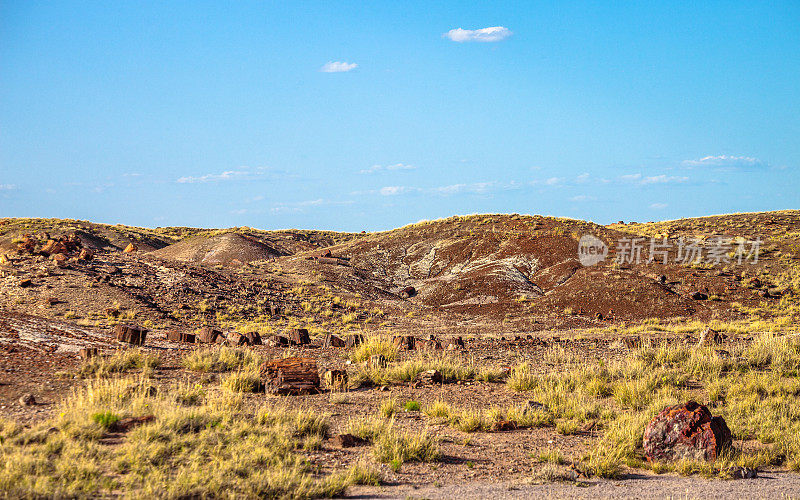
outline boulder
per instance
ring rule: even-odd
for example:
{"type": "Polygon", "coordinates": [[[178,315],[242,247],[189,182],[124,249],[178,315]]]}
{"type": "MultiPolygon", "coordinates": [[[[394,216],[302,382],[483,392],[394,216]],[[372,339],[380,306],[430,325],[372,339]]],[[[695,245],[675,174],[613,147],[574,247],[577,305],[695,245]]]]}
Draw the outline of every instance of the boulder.
{"type": "Polygon", "coordinates": [[[130,253],[135,252],[138,250],[138,246],[131,242],[123,249],[124,254],[125,253],[130,253]]]}
{"type": "Polygon", "coordinates": [[[143,345],[148,331],[147,329],[141,327],[129,325],[117,324],[114,331],[117,340],[123,342],[135,345],[143,345]]]}
{"type": "Polygon", "coordinates": [[[399,296],[402,298],[407,299],[416,295],[416,291],[414,287],[412,286],[407,286],[400,291],[399,296]]]}
{"type": "Polygon", "coordinates": [[[708,408],[693,401],[665,408],[649,422],[645,430],[643,441],[644,454],[648,461],[702,460],[711,461],[716,460],[721,451],[732,444],[732,435],[723,417],[713,417],[708,408]]]}
{"type": "Polygon", "coordinates": [[[698,292],[693,293],[691,297],[692,299],[697,300],[707,300],[709,296],[705,293],[701,291],[696,291],[698,292]]]}
{"type": "Polygon", "coordinates": [[[23,279],[19,281],[18,286],[22,288],[27,288],[32,286],[32,284],[33,284],[31,279],[23,279]]]}

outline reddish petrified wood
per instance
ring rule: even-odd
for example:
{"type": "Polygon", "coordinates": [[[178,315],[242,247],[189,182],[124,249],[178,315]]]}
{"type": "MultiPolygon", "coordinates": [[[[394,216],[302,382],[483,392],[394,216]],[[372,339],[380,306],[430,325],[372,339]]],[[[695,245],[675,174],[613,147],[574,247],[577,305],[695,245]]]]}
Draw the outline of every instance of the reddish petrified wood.
{"type": "Polygon", "coordinates": [[[224,337],[221,331],[214,329],[210,327],[203,327],[199,332],[196,337],[195,341],[198,343],[213,343],[217,342],[218,338],[224,337]]]}
{"type": "Polygon", "coordinates": [[[722,417],[713,417],[708,408],[693,401],[684,404],[668,407],[661,411],[647,426],[644,433],[643,447],[646,458],[650,461],[699,460],[715,461],[721,451],[732,444],[731,432],[722,417]]]}
{"type": "Polygon", "coordinates": [[[147,334],[148,330],[140,327],[128,325],[118,324],[115,328],[115,336],[118,341],[129,343],[135,345],[143,345],[147,334]]]}
{"type": "Polygon", "coordinates": [[[267,361],[261,367],[261,378],[264,383],[265,391],[272,394],[287,395],[314,394],[320,391],[320,380],[316,362],[313,358],[295,357],[283,358],[285,359],[267,361]]]}

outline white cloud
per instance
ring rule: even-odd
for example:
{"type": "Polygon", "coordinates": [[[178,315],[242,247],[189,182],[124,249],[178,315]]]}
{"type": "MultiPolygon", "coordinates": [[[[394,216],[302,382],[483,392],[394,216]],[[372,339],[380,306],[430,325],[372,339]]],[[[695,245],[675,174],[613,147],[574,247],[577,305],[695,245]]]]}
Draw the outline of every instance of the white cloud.
{"type": "Polygon", "coordinates": [[[17,189],[17,186],[14,184],[0,184],[0,191],[7,190],[13,190],[17,189]]]}
{"type": "Polygon", "coordinates": [[[279,203],[273,206],[269,211],[276,214],[279,213],[299,213],[305,211],[305,208],[310,207],[315,207],[335,205],[350,205],[355,202],[351,200],[339,201],[327,200],[319,197],[318,199],[308,200],[298,202],[286,203],[279,203]]]}
{"type": "Polygon", "coordinates": [[[554,186],[560,184],[563,180],[562,178],[556,177],[551,177],[544,181],[544,185],[545,184],[549,186],[554,186]]]}
{"type": "Polygon", "coordinates": [[[459,184],[437,187],[433,191],[439,194],[448,195],[463,193],[477,193],[479,194],[488,192],[490,189],[494,188],[496,183],[492,182],[479,182],[481,183],[463,184],[459,184]]]}
{"type": "Polygon", "coordinates": [[[668,204],[666,203],[654,203],[650,205],[650,208],[655,209],[662,209],[667,208],[668,204]]]}
{"type": "Polygon", "coordinates": [[[185,184],[217,182],[235,180],[245,180],[254,178],[266,174],[267,167],[260,167],[253,169],[241,166],[239,170],[230,170],[217,174],[210,173],[198,176],[186,176],[178,178],[175,182],[185,184]]]}
{"type": "Polygon", "coordinates": [[[411,192],[416,191],[419,189],[405,186],[387,186],[380,189],[379,193],[384,196],[392,196],[411,192]]]}
{"type": "Polygon", "coordinates": [[[418,167],[401,163],[394,164],[385,166],[376,164],[367,169],[363,169],[358,172],[361,174],[369,174],[378,172],[383,171],[391,171],[412,170],[418,167]]]}
{"type": "Polygon", "coordinates": [[[619,176],[620,181],[630,183],[636,183],[640,185],[675,183],[680,183],[688,181],[689,178],[685,176],[668,176],[664,174],[653,176],[649,176],[643,177],[641,173],[634,174],[630,174],[619,176]]]}
{"type": "Polygon", "coordinates": [[[579,195],[569,198],[569,201],[579,202],[586,201],[592,201],[596,200],[596,198],[592,196],[586,195],[579,195]]]}
{"type": "Polygon", "coordinates": [[[620,176],[620,180],[627,182],[637,181],[638,180],[642,177],[641,173],[637,173],[635,174],[629,174],[620,176]]]}
{"type": "Polygon", "coordinates": [[[351,71],[357,67],[358,67],[358,64],[338,61],[329,61],[321,67],[320,71],[328,73],[347,72],[351,71]]]}
{"type": "Polygon", "coordinates": [[[686,166],[699,166],[722,167],[734,168],[745,167],[756,167],[766,165],[760,159],[752,157],[742,156],[737,156],[720,155],[716,156],[707,156],[699,159],[682,161],[682,164],[686,166]]]}
{"type": "Polygon", "coordinates": [[[576,177],[576,183],[580,183],[580,184],[588,182],[590,179],[590,174],[588,173],[584,173],[579,175],[576,177]]]}
{"type": "Polygon", "coordinates": [[[453,29],[442,35],[455,42],[468,42],[472,41],[485,42],[496,42],[501,41],[511,36],[512,32],[507,28],[500,26],[471,30],[466,30],[461,28],[453,29]]]}
{"type": "Polygon", "coordinates": [[[668,176],[663,174],[661,175],[644,177],[641,181],[642,185],[652,184],[675,183],[687,182],[689,178],[685,176],[668,176]]]}

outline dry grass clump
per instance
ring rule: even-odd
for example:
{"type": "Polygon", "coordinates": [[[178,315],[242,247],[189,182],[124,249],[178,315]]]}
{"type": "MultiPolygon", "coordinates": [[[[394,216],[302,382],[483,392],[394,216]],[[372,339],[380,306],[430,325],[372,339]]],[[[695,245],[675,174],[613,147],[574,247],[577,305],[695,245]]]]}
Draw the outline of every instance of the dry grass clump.
{"type": "Polygon", "coordinates": [[[161,364],[161,359],[156,355],[148,354],[140,349],[139,348],[119,350],[110,356],[94,356],[89,358],[84,361],[78,370],[78,375],[85,378],[92,377],[108,377],[114,375],[136,370],[141,370],[147,374],[149,374],[157,367],[161,364]]]}
{"type": "Polygon", "coordinates": [[[398,348],[393,343],[391,339],[387,336],[376,335],[368,338],[362,343],[355,347],[351,355],[352,362],[363,362],[367,360],[373,355],[382,355],[388,361],[396,360],[398,348]]]}
{"type": "Polygon", "coordinates": [[[184,367],[192,371],[205,372],[224,372],[236,370],[249,370],[253,371],[258,370],[263,362],[263,360],[257,353],[250,349],[221,346],[221,347],[202,348],[194,351],[183,358],[182,362],[184,367]]]}
{"type": "Polygon", "coordinates": [[[93,379],[65,399],[54,418],[28,428],[7,422],[0,422],[0,440],[3,458],[0,462],[0,490],[10,497],[21,498],[108,497],[123,491],[132,496],[151,498],[210,498],[233,497],[312,498],[341,495],[348,485],[358,483],[376,484],[378,475],[360,463],[349,470],[320,476],[296,450],[316,448],[327,433],[327,417],[304,410],[285,410],[266,406],[254,414],[245,411],[240,395],[216,392],[186,398],[201,388],[182,384],[152,392],[146,378],[93,379]],[[149,416],[155,418],[129,430],[120,445],[110,446],[98,442],[109,426],[127,417],[149,416]],[[179,404],[181,400],[190,401],[190,405],[179,404]]]}
{"type": "Polygon", "coordinates": [[[442,376],[443,382],[447,383],[457,381],[473,380],[477,372],[472,364],[464,364],[454,356],[445,354],[434,354],[432,355],[418,355],[413,358],[397,364],[391,364],[384,368],[372,367],[361,367],[358,373],[354,378],[356,384],[388,385],[388,384],[413,381],[420,373],[431,370],[437,370],[442,376]]]}

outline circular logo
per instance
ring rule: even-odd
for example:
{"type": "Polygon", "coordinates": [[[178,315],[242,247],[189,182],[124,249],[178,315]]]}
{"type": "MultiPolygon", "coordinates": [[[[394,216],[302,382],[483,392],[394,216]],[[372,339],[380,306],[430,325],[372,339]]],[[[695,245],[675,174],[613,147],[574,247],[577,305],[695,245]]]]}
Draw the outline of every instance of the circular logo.
{"type": "Polygon", "coordinates": [[[608,252],[608,247],[603,241],[592,235],[588,234],[583,236],[579,239],[578,246],[578,256],[580,261],[583,266],[593,266],[605,260],[608,252]]]}

